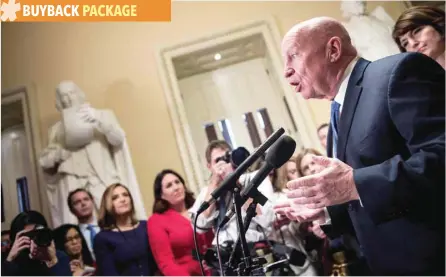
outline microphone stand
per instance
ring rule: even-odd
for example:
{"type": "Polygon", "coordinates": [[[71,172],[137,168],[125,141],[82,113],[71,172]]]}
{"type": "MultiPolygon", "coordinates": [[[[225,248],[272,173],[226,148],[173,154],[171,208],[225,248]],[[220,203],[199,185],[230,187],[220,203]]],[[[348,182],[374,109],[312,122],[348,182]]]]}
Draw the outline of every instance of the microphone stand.
{"type": "MultiPolygon", "coordinates": [[[[250,204],[247,210],[245,219],[242,225],[241,209],[240,204],[236,206],[236,210],[239,236],[238,237],[226,267],[232,269],[232,273],[234,271],[233,268],[235,267],[234,262],[235,254],[239,247],[241,242],[243,257],[243,261],[239,264],[238,268],[238,272],[239,276],[265,276],[263,269],[259,263],[261,261],[258,259],[254,259],[250,256],[246,239],[245,235],[248,229],[252,219],[256,216],[257,198],[254,198],[250,204]],[[255,272],[257,274],[251,274],[255,272]]],[[[240,199],[240,195],[236,196],[240,199]]],[[[237,205],[235,201],[233,205],[237,205]]]]}
{"type": "MultiPolygon", "coordinates": [[[[239,263],[238,274],[240,276],[249,275],[260,276],[264,276],[264,272],[260,266],[261,258],[251,259],[249,253],[245,235],[248,229],[252,219],[256,214],[256,208],[258,204],[264,206],[268,199],[261,193],[257,189],[263,179],[266,178],[270,170],[282,166],[291,156],[295,150],[296,144],[294,140],[288,136],[284,136],[277,139],[270,151],[266,156],[266,165],[261,168],[259,173],[255,175],[252,181],[248,186],[243,188],[240,193],[236,193],[241,189],[231,184],[233,181],[230,182],[231,188],[236,191],[234,194],[234,209],[237,215],[237,228],[239,234],[235,245],[227,264],[227,268],[233,270],[234,268],[233,262],[235,253],[238,249],[239,243],[241,242],[243,257],[243,262],[239,263]],[[244,226],[242,226],[241,207],[240,202],[245,202],[250,198],[254,199],[249,206],[245,219],[244,226]]],[[[219,225],[220,227],[228,222],[233,213],[232,210],[219,225]]]]}
{"type": "MultiPolygon", "coordinates": [[[[232,258],[233,254],[234,254],[234,250],[238,248],[238,243],[241,242],[243,259],[242,258],[244,265],[245,270],[250,268],[252,263],[250,254],[245,235],[247,229],[244,225],[244,223],[242,217],[242,199],[240,195],[239,190],[237,187],[233,192],[233,203],[235,208],[237,223],[237,227],[239,235],[237,242],[235,246],[231,255],[232,258]]],[[[231,257],[230,259],[231,262],[231,257]]]]}

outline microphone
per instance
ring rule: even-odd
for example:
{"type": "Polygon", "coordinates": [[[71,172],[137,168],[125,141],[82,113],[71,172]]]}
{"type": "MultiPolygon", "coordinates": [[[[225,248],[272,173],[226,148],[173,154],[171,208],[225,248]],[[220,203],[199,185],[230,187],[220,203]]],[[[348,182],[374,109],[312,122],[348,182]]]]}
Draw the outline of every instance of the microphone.
{"type": "Polygon", "coordinates": [[[208,201],[203,202],[197,212],[197,216],[207,209],[210,205],[214,203],[223,193],[229,190],[233,189],[241,175],[264,153],[271,145],[279,139],[281,135],[285,132],[283,128],[280,128],[267,139],[262,145],[231,173],[225,178],[219,187],[214,190],[211,194],[212,198],[208,201]]]}
{"type": "Polygon", "coordinates": [[[263,268],[263,272],[265,273],[278,269],[280,269],[289,265],[292,265],[301,267],[305,265],[306,257],[302,252],[293,249],[291,252],[291,256],[290,258],[286,258],[273,263],[269,264],[263,268]],[[294,256],[295,258],[292,257],[294,256]]]}
{"type": "Polygon", "coordinates": [[[273,247],[272,248],[274,253],[275,253],[280,256],[286,256],[290,264],[301,267],[305,264],[307,257],[304,253],[296,249],[286,246],[285,244],[275,243],[273,247]]]}
{"type": "MultiPolygon", "coordinates": [[[[266,156],[264,165],[260,168],[249,184],[243,188],[240,194],[243,203],[247,201],[249,197],[250,198],[255,198],[259,196],[261,201],[257,201],[263,205],[267,201],[266,197],[261,194],[257,189],[261,183],[268,175],[274,168],[279,168],[289,160],[293,154],[295,150],[296,146],[296,142],[289,136],[285,135],[280,138],[271,148],[267,153],[266,156]]],[[[226,224],[235,213],[235,208],[236,207],[232,206],[231,210],[229,210],[225,217],[222,221],[219,226],[220,228],[226,224]]]]}
{"type": "Polygon", "coordinates": [[[304,253],[298,250],[294,249],[292,249],[290,253],[290,255],[289,260],[290,264],[301,267],[305,264],[307,257],[304,253]]]}

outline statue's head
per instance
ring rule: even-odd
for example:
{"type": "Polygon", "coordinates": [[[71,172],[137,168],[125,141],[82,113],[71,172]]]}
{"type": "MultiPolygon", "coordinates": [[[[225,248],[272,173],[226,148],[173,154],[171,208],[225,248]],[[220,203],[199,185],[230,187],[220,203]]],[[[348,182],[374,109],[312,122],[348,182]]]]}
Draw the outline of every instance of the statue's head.
{"type": "Polygon", "coordinates": [[[344,18],[349,19],[354,16],[366,15],[366,3],[365,1],[351,0],[344,0],[342,1],[341,2],[341,8],[342,14],[344,18]]]}
{"type": "Polygon", "coordinates": [[[83,91],[72,81],[63,81],[56,87],[56,108],[60,111],[67,108],[78,106],[82,105],[85,101],[85,95],[83,91]]]}

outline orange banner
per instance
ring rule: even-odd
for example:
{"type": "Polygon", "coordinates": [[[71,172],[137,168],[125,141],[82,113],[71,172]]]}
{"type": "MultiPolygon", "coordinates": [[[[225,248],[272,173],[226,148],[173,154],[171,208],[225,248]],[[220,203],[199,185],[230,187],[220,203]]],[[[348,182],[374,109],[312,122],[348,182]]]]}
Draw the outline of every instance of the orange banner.
{"type": "Polygon", "coordinates": [[[0,11],[1,21],[6,22],[104,22],[116,22],[133,21],[158,22],[171,20],[171,0],[0,0],[2,1],[0,11]]]}

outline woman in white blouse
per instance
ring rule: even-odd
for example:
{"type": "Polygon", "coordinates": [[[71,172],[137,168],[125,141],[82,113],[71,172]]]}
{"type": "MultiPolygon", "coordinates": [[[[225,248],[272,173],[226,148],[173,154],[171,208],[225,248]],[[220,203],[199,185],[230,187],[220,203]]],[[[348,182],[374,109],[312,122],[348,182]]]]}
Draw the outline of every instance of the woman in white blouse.
{"type": "MultiPolygon", "coordinates": [[[[273,223],[273,229],[270,236],[270,239],[284,244],[289,247],[297,250],[308,256],[305,263],[302,267],[291,265],[292,268],[296,275],[305,276],[313,276],[317,275],[316,269],[312,265],[301,239],[299,232],[299,223],[290,221],[286,218],[280,218],[276,215],[276,219],[273,223]]],[[[274,205],[281,202],[287,201],[286,193],[287,191],[286,185],[288,181],[298,178],[298,170],[296,164],[296,158],[292,157],[290,160],[277,170],[272,171],[269,177],[272,185],[273,193],[269,198],[269,199],[274,205]]]]}

